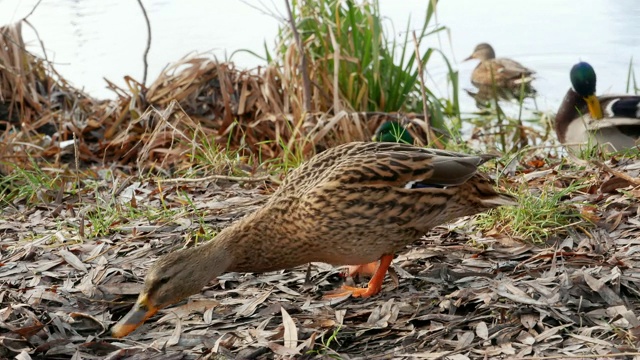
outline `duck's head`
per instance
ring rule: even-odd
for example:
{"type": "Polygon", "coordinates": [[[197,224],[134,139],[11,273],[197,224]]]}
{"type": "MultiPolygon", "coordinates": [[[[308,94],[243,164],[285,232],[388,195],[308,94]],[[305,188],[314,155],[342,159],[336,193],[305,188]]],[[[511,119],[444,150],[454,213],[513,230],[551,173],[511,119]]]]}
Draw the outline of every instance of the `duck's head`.
{"type": "Polygon", "coordinates": [[[112,336],[117,337],[124,337],[133,331],[159,310],[165,307],[178,302],[193,294],[197,293],[214,277],[225,271],[232,260],[223,254],[219,250],[211,255],[212,247],[199,246],[194,248],[173,252],[159,259],[149,271],[145,279],[144,287],[132,309],[112,328],[112,336]]]}
{"type": "Polygon", "coordinates": [[[480,43],[474,48],[473,52],[469,57],[464,60],[465,61],[473,59],[477,59],[482,61],[496,58],[494,50],[488,43],[480,43]]]}
{"type": "Polygon", "coordinates": [[[603,116],[600,104],[595,94],[596,92],[596,74],[592,66],[586,62],[580,62],[573,66],[570,72],[570,79],[574,91],[586,101],[590,114],[593,119],[602,119],[603,116]]]}
{"type": "Polygon", "coordinates": [[[379,126],[375,133],[373,140],[381,142],[392,142],[405,143],[413,145],[414,143],[414,139],[409,133],[399,122],[393,121],[386,121],[379,126]]]}

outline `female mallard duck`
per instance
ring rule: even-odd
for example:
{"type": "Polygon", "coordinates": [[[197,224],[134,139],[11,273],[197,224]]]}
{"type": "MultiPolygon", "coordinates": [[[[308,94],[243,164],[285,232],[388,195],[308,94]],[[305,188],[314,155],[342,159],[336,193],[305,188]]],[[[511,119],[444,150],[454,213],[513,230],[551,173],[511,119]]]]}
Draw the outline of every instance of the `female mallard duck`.
{"type": "MultiPolygon", "coordinates": [[[[402,143],[414,145],[414,138],[404,126],[400,122],[393,120],[389,120],[382,123],[376,130],[372,140],[375,141],[381,142],[402,143]]],[[[347,274],[352,277],[357,275],[370,276],[374,275],[378,267],[379,261],[375,261],[367,264],[352,265],[348,266],[347,274]]]]}
{"type": "Polygon", "coordinates": [[[491,86],[494,84],[499,87],[516,87],[522,84],[529,84],[533,79],[532,75],[536,73],[525,67],[519,63],[510,59],[504,58],[496,58],[493,48],[487,43],[481,43],[476,46],[472,54],[465,61],[473,59],[477,59],[481,61],[474,70],[472,74],[472,83],[477,86],[491,86]]]}
{"type": "Polygon", "coordinates": [[[422,148],[406,144],[373,142],[354,142],[331,148],[317,155],[290,173],[264,206],[221,231],[213,240],[204,245],[171,253],[159,259],[147,274],[143,289],[131,311],[113,327],[112,334],[118,338],[127,335],[160,309],[198,292],[213,278],[225,272],[265,272],[289,268],[312,262],[324,262],[337,265],[362,264],[380,260],[380,265],[366,288],[343,287],[344,292],[350,292],[354,296],[368,297],[380,292],[383,280],[395,253],[419,238],[432,227],[462,216],[470,215],[503,205],[515,205],[514,197],[495,191],[489,179],[477,172],[477,166],[494,157],[490,155],[470,155],[422,148]]]}
{"type": "Polygon", "coordinates": [[[634,147],[640,137],[640,96],[630,95],[613,95],[596,97],[596,74],[592,66],[584,61],[572,66],[570,73],[570,78],[572,86],[568,91],[557,113],[554,125],[559,141],[564,144],[573,144],[588,143],[593,140],[598,144],[608,144],[615,150],[622,150],[634,147]]]}

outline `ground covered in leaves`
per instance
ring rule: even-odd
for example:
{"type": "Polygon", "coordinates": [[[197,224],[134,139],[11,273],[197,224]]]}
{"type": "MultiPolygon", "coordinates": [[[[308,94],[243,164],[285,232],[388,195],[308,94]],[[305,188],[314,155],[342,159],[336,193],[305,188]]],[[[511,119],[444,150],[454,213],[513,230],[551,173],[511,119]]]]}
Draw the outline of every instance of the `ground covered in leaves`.
{"type": "Polygon", "coordinates": [[[223,179],[191,179],[164,181],[101,180],[72,197],[63,193],[38,195],[53,200],[30,207],[18,202],[3,209],[0,218],[1,255],[0,358],[95,359],[169,359],[284,358],[403,359],[415,358],[444,359],[537,357],[542,358],[634,358],[638,353],[640,289],[640,189],[631,182],[639,176],[640,161],[626,160],[599,167],[591,164],[569,168],[557,164],[510,176],[511,184],[524,183],[535,197],[545,183],[560,187],[582,178],[591,186],[565,196],[561,203],[578,210],[584,218],[558,230],[543,243],[533,244],[511,237],[507,228],[479,232],[472,218],[437,228],[397,256],[381,293],[373,298],[322,300],[321,293],[337,287],[345,279],[341,270],[322,263],[265,274],[226,273],[187,301],[165,309],[123,340],[110,337],[109,329],[133,305],[148,267],[163,253],[210,239],[216,231],[261,205],[273,189],[269,181],[231,181],[223,179]]]}

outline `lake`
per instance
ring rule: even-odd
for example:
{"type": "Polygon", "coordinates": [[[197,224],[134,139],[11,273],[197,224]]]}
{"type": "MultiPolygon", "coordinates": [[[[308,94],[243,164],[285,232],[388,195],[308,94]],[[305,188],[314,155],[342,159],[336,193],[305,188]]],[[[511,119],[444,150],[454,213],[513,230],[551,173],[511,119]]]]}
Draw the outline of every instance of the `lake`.
{"type": "MultiPolygon", "coordinates": [[[[477,43],[490,42],[498,56],[509,57],[536,71],[538,76],[534,83],[539,95],[536,103],[541,111],[555,111],[569,86],[568,71],[573,64],[581,60],[591,62],[598,74],[598,93],[625,92],[630,59],[640,60],[640,1],[634,0],[540,0],[534,1],[512,0],[444,0],[438,6],[437,23],[447,26],[451,32],[430,39],[428,46],[441,48],[460,71],[461,88],[472,88],[469,77],[477,61],[461,62],[470,54],[477,43]]],[[[28,19],[36,30],[57,70],[74,85],[99,98],[113,98],[113,93],[106,89],[104,77],[122,86],[125,74],[142,81],[143,64],[142,57],[147,39],[145,22],[137,2],[130,0],[43,0],[28,19]]],[[[152,82],[166,65],[194,52],[209,52],[224,60],[237,49],[248,49],[264,55],[264,43],[272,50],[279,23],[277,17],[285,15],[284,2],[211,0],[194,0],[188,1],[156,0],[143,2],[150,18],[152,30],[152,43],[149,59],[148,84],[152,82]]],[[[411,15],[415,30],[419,27],[426,8],[426,0],[380,0],[381,13],[392,22],[395,29],[402,30],[411,15]]],[[[25,17],[36,4],[36,0],[5,0],[0,3],[0,23],[7,24],[25,17]]],[[[444,65],[433,62],[428,70],[436,93],[447,94],[444,65]]],[[[264,64],[262,60],[245,53],[233,55],[233,60],[240,69],[264,64]]],[[[34,32],[25,24],[23,30],[28,49],[36,53],[42,53],[34,32]]],[[[463,92],[461,100],[464,111],[475,110],[473,100],[463,92]]]]}

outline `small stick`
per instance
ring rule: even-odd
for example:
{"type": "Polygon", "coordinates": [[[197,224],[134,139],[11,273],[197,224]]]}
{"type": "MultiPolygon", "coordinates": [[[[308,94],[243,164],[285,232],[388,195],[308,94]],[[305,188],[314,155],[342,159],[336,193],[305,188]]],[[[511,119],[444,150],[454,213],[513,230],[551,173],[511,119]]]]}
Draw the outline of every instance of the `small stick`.
{"type": "Polygon", "coordinates": [[[615,170],[611,168],[605,164],[597,160],[592,160],[592,163],[599,167],[603,170],[608,172],[613,175],[629,182],[637,186],[640,186],[640,179],[638,178],[631,177],[631,176],[625,173],[615,170]]]}
{"type": "Polygon", "coordinates": [[[151,30],[150,21],[147,14],[145,7],[143,5],[141,0],[137,0],[144,16],[147,29],[147,34],[148,36],[146,46],[143,57],[144,68],[142,84],[146,87],[146,83],[148,68],[148,54],[150,50],[151,42],[151,30]]]}
{"type": "Polygon", "coordinates": [[[249,182],[258,182],[270,180],[271,176],[251,177],[228,176],[224,175],[212,175],[207,177],[199,178],[185,178],[165,179],[159,180],[159,182],[170,183],[183,183],[200,182],[212,180],[222,180],[235,181],[242,182],[240,181],[249,182]]]}
{"type": "Polygon", "coordinates": [[[431,120],[428,114],[428,107],[426,94],[424,82],[423,70],[423,66],[420,55],[419,48],[419,43],[417,39],[415,31],[412,33],[414,42],[415,50],[416,60],[418,64],[418,71],[420,82],[420,87],[423,106],[423,113],[425,121],[427,128],[427,141],[430,146],[434,144],[436,148],[440,149],[444,149],[444,145],[440,142],[433,131],[431,127],[431,120]]]}
{"type": "MultiPolygon", "coordinates": [[[[299,66],[303,81],[303,87],[304,109],[305,113],[309,113],[311,110],[311,89],[309,76],[307,70],[307,59],[303,44],[296,26],[295,21],[292,14],[291,7],[288,0],[285,0],[286,7],[292,32],[300,55],[300,62],[299,66]]],[[[340,59],[335,59],[336,62],[340,59]]]]}

